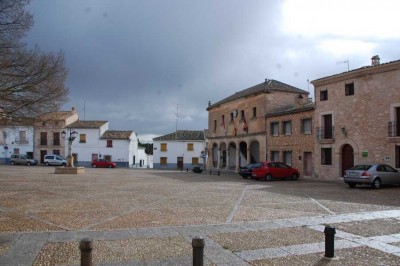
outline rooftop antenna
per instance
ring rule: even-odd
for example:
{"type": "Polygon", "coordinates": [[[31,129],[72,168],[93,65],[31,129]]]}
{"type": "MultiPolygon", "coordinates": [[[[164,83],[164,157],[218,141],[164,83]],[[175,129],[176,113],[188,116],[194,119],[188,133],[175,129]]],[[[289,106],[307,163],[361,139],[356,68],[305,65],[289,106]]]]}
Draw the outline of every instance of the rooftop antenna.
{"type": "Polygon", "coordinates": [[[83,107],[84,111],[84,117],[83,121],[85,121],[85,114],[86,110],[85,105],[85,99],[84,102],[84,109],[83,107]]]}
{"type": "Polygon", "coordinates": [[[309,87],[310,83],[310,81],[311,80],[307,79],[307,91],[310,93],[309,87]]]}
{"type": "Polygon", "coordinates": [[[336,64],[340,64],[347,63],[347,66],[348,70],[346,71],[349,71],[349,59],[345,59],[347,60],[341,61],[336,62],[336,64]]]}

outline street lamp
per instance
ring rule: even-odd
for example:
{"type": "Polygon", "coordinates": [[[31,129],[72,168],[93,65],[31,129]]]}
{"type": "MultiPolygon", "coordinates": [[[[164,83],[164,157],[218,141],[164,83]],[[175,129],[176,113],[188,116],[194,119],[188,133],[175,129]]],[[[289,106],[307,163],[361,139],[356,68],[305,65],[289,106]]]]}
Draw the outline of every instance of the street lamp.
{"type": "Polygon", "coordinates": [[[67,167],[74,167],[73,163],[72,150],[72,143],[76,138],[78,136],[78,132],[74,131],[71,130],[73,129],[69,129],[69,135],[66,139],[67,133],[64,131],[61,132],[61,137],[68,140],[68,150],[67,163],[67,167]]]}

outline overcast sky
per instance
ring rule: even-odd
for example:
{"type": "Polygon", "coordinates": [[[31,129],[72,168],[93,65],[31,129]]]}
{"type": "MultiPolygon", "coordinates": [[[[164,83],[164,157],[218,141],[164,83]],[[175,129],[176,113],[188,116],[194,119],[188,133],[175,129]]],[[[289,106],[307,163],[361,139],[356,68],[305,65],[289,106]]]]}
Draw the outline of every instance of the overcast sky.
{"type": "Polygon", "coordinates": [[[173,132],[176,128],[176,114],[178,109],[177,128],[181,130],[206,130],[208,115],[206,109],[209,101],[214,103],[236,92],[263,82],[266,78],[280,81],[310,92],[313,97],[313,87],[307,81],[347,71],[347,63],[337,63],[348,59],[350,70],[370,64],[370,58],[374,55],[379,55],[382,63],[400,59],[400,35],[398,15],[400,0],[283,0],[269,1],[210,0],[33,0],[27,9],[34,15],[34,25],[27,35],[26,42],[30,45],[38,44],[43,51],[64,51],[69,72],[67,84],[70,90],[70,100],[64,107],[65,111],[75,105],[82,120],[108,120],[112,130],[134,130],[142,141],[150,140],[153,134],[157,136],[173,132]]]}

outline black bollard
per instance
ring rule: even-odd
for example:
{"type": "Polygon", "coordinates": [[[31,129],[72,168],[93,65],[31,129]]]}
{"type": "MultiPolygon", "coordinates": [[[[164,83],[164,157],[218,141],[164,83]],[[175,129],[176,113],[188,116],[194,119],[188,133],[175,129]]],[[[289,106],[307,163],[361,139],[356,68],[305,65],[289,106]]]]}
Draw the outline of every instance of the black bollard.
{"type": "Polygon", "coordinates": [[[193,266],[203,266],[204,264],[204,249],[205,243],[204,238],[196,236],[192,239],[193,255],[193,266]]]}
{"type": "Polygon", "coordinates": [[[219,176],[220,176],[220,172],[219,169],[217,173],[218,175],[219,176]]]}
{"type": "Polygon", "coordinates": [[[334,227],[328,226],[326,226],[324,230],[325,238],[325,257],[329,258],[333,258],[334,256],[334,236],[336,232],[334,227]]]}
{"type": "Polygon", "coordinates": [[[188,173],[188,169],[187,167],[187,171],[188,173]]]}
{"type": "Polygon", "coordinates": [[[210,173],[211,176],[212,174],[212,170],[211,169],[209,173],[210,173]]]}
{"type": "Polygon", "coordinates": [[[92,240],[88,238],[85,238],[80,241],[79,248],[81,252],[81,266],[92,266],[92,256],[93,244],[92,240]]]}

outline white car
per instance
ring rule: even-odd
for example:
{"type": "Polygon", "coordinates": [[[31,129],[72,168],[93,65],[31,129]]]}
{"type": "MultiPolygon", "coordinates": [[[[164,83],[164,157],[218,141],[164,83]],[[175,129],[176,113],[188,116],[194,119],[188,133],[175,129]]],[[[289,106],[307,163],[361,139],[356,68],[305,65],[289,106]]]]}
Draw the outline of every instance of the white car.
{"type": "Polygon", "coordinates": [[[45,155],[44,159],[44,163],[46,166],[53,165],[61,166],[65,166],[67,165],[67,161],[62,157],[58,155],[45,155]]]}

